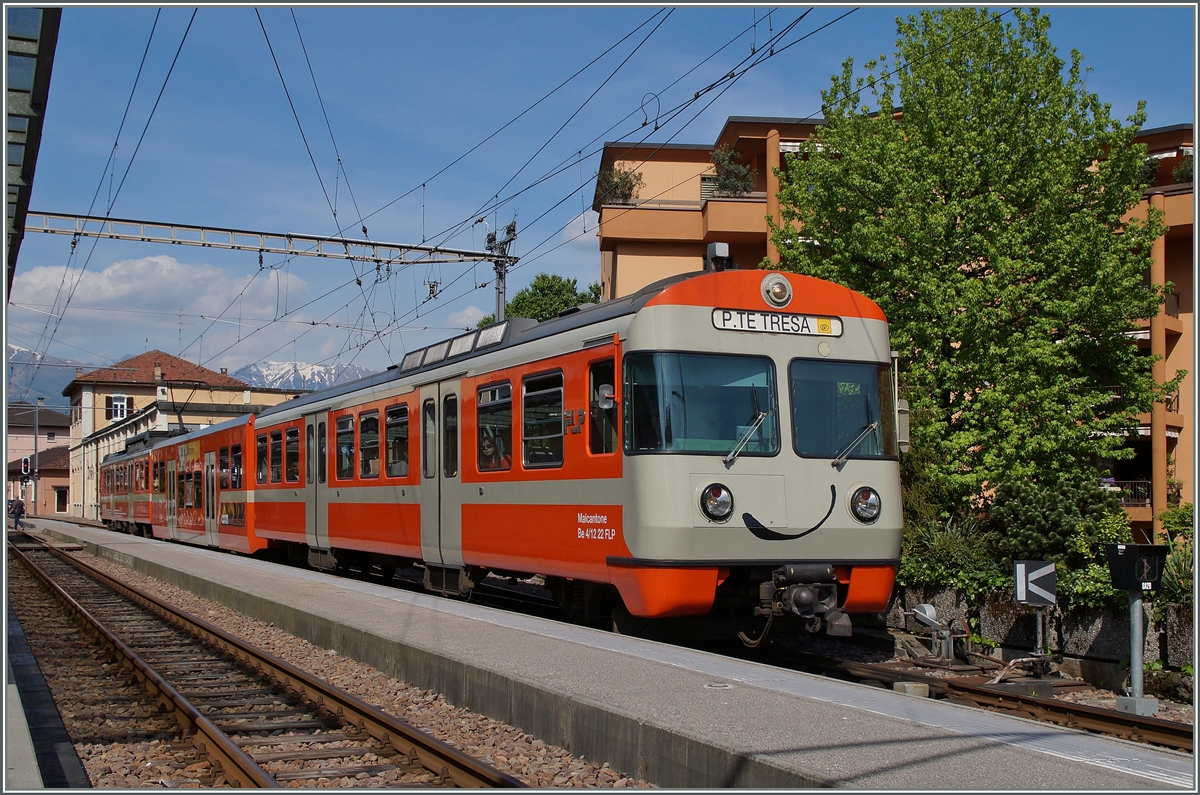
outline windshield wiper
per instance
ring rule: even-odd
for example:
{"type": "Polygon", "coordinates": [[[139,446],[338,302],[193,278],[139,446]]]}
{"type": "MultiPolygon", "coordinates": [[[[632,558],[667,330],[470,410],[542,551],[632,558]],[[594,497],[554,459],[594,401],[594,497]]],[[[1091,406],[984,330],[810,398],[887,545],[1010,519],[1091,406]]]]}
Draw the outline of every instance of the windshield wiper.
{"type": "Polygon", "coordinates": [[[831,466],[836,468],[840,471],[848,459],[849,455],[865,438],[869,433],[879,426],[879,421],[874,421],[864,427],[850,444],[831,462],[831,466]]]}
{"type": "Polygon", "coordinates": [[[759,411],[753,422],[739,440],[735,446],[723,459],[725,466],[729,469],[740,455],[743,449],[748,442],[750,438],[768,416],[768,412],[763,412],[759,411]]]}

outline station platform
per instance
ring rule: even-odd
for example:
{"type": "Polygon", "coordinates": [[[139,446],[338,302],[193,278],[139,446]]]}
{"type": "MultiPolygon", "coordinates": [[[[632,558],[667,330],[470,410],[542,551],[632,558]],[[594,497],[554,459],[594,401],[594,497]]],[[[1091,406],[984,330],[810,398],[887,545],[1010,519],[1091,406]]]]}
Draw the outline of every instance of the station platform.
{"type": "Polygon", "coordinates": [[[259,561],[250,558],[47,520],[33,520],[31,530],[85,546],[89,551],[373,666],[391,676],[443,694],[449,702],[515,726],[533,736],[662,787],[789,788],[835,786],[859,789],[1115,790],[1195,788],[1193,756],[932,700],[441,598],[259,561]]]}

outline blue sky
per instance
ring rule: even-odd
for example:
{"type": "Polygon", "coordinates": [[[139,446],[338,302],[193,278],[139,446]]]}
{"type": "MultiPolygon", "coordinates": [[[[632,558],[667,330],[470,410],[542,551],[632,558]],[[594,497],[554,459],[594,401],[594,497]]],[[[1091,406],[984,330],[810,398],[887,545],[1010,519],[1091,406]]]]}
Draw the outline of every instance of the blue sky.
{"type": "MultiPolygon", "coordinates": [[[[599,279],[599,256],[590,204],[601,143],[643,137],[642,119],[677,105],[727,72],[803,13],[806,7],[759,8],[659,7],[295,8],[265,6],[259,12],[313,157],[311,161],[253,7],[201,7],[179,51],[193,8],[163,8],[110,170],[105,169],[155,18],[155,7],[65,8],[32,198],[33,211],[104,215],[111,199],[111,217],[277,232],[361,236],[359,216],[374,240],[483,249],[485,226],[470,224],[495,195],[506,197],[559,168],[560,172],[486,215],[490,228],[517,220],[519,265],[509,277],[509,296],[543,270],[577,279],[580,287],[599,279]],[[442,170],[615,44],[613,51],[448,170],[442,170]],[[135,158],[130,159],[178,49],[178,60],[135,158]],[[309,62],[325,106],[318,104],[309,62]]],[[[468,327],[494,307],[490,265],[414,265],[377,280],[372,267],[331,259],[266,257],[260,270],[257,253],[83,239],[72,256],[69,237],[29,233],[22,246],[6,327],[9,342],[41,350],[58,323],[48,354],[98,364],[155,347],[216,369],[271,359],[387,367],[409,351],[468,327]],[[65,314],[60,286],[81,279],[65,314]],[[435,280],[441,296],[427,301],[435,280]]],[[[1189,6],[1045,7],[1060,58],[1077,48],[1091,69],[1087,84],[1123,121],[1145,99],[1148,128],[1191,122],[1194,115],[1194,9],[1189,6]]],[[[649,140],[711,144],[729,115],[803,117],[819,113],[821,92],[847,57],[858,63],[895,51],[895,18],[913,7],[815,7],[776,48],[828,26],[751,70],[710,104],[699,102],[649,140]]]]}

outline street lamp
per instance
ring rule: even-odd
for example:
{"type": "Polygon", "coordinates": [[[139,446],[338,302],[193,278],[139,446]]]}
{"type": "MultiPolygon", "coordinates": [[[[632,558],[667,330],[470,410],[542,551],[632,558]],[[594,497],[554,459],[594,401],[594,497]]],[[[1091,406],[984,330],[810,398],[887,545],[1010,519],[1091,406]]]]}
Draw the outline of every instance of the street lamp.
{"type": "Polygon", "coordinates": [[[38,443],[40,412],[44,409],[45,401],[45,397],[38,397],[35,412],[34,456],[32,476],[33,480],[33,496],[32,509],[28,513],[33,514],[38,513],[38,477],[39,473],[38,460],[38,443]]]}

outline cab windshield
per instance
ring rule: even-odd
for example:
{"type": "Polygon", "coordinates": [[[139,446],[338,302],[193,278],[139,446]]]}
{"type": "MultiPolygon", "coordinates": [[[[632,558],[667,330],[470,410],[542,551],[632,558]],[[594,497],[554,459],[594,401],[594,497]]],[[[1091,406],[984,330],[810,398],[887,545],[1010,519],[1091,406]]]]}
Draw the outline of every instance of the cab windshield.
{"type": "Polygon", "coordinates": [[[749,434],[740,454],[744,456],[775,455],[779,449],[779,427],[773,364],[769,358],[757,357],[680,353],[633,353],[624,357],[625,381],[625,450],[632,453],[669,452],[727,455],[749,434]],[[757,428],[753,428],[761,413],[765,415],[757,428]]]}
{"type": "Polygon", "coordinates": [[[899,455],[894,418],[890,367],[881,364],[820,361],[799,359],[791,362],[789,372],[795,451],[803,457],[835,459],[840,456],[851,458],[893,457],[899,455]],[[864,434],[857,444],[853,444],[860,434],[864,434]]]}

